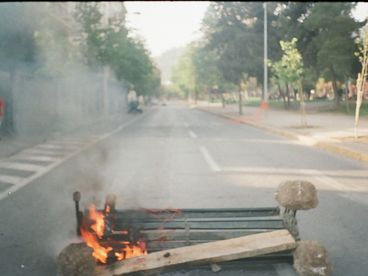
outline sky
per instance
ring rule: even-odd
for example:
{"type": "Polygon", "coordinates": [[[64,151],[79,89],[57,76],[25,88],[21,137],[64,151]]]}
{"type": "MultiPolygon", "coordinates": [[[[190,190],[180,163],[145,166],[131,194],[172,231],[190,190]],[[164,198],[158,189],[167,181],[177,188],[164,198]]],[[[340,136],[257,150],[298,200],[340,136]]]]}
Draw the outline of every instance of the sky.
{"type": "Polygon", "coordinates": [[[209,2],[193,1],[184,2],[180,1],[176,1],[134,2],[128,1],[124,3],[128,12],[127,16],[128,26],[137,29],[136,32],[145,39],[147,48],[151,51],[152,56],[158,56],[167,50],[177,47],[183,46],[192,41],[200,37],[200,33],[199,28],[209,2]]]}
{"type": "MultiPolygon", "coordinates": [[[[139,2],[132,2],[128,1],[124,2],[128,12],[127,16],[128,26],[135,29],[135,33],[145,39],[147,48],[151,51],[152,56],[155,57],[170,49],[183,46],[200,37],[200,25],[206,10],[210,2],[202,1],[157,1],[151,2],[147,1],[139,2]]],[[[353,14],[357,19],[362,20],[368,15],[368,2],[359,2],[353,14]]]]}

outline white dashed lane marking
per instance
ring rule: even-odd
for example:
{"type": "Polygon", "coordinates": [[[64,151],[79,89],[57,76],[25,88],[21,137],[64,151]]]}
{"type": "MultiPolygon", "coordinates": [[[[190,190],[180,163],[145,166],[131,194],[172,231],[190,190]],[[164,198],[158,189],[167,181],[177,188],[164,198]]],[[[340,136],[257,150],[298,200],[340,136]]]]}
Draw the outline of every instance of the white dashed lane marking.
{"type": "Polygon", "coordinates": [[[21,155],[20,155],[13,159],[17,160],[32,161],[50,162],[54,162],[61,158],[47,156],[35,155],[27,154],[23,154],[21,155]]]}
{"type": "Polygon", "coordinates": [[[31,164],[20,163],[12,162],[0,162],[0,168],[8,169],[12,169],[24,171],[36,172],[37,171],[44,168],[45,167],[37,165],[31,164]]]}
{"type": "Polygon", "coordinates": [[[63,156],[67,154],[73,152],[71,151],[48,151],[33,149],[29,150],[27,150],[22,153],[26,155],[47,156],[51,157],[53,156],[58,157],[63,156]]]}
{"type": "Polygon", "coordinates": [[[43,145],[39,145],[35,147],[38,149],[43,149],[60,150],[68,150],[66,149],[74,150],[78,148],[78,146],[70,145],[64,144],[66,145],[58,145],[50,144],[47,144],[43,145]]]}
{"type": "Polygon", "coordinates": [[[19,184],[23,179],[24,181],[24,178],[15,176],[1,175],[0,176],[0,182],[3,182],[15,185],[19,184]]]}
{"type": "Polygon", "coordinates": [[[190,134],[191,138],[196,139],[197,137],[197,136],[193,131],[189,130],[189,136],[190,134]]]}
{"type": "Polygon", "coordinates": [[[208,165],[212,171],[217,172],[221,171],[221,168],[219,166],[212,157],[208,151],[204,146],[200,146],[200,150],[202,154],[202,155],[206,161],[208,165]]]}

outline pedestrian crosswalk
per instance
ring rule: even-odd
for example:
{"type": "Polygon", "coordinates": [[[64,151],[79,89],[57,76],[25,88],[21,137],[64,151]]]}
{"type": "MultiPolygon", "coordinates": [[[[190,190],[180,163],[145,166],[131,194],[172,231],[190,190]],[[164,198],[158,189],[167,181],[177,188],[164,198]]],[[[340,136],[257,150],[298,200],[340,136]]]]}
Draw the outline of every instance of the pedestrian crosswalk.
{"type": "Polygon", "coordinates": [[[7,169],[11,169],[23,171],[28,171],[32,172],[33,171],[37,171],[43,168],[43,166],[39,166],[37,165],[24,163],[10,162],[3,161],[1,162],[0,163],[0,169],[2,168],[7,169]]]}
{"type": "Polygon", "coordinates": [[[16,191],[40,177],[61,164],[68,159],[99,142],[111,136],[116,134],[137,121],[141,120],[151,113],[147,111],[144,115],[131,118],[110,132],[106,133],[96,134],[89,133],[89,134],[84,133],[84,137],[80,137],[75,134],[73,136],[65,137],[58,139],[51,139],[33,147],[22,151],[5,159],[0,160],[0,200],[12,195],[16,191]],[[18,171],[18,174],[14,174],[14,171],[18,171]]]}
{"type": "Polygon", "coordinates": [[[38,177],[44,174],[61,163],[79,152],[90,145],[94,144],[101,139],[101,136],[94,135],[94,136],[76,138],[76,137],[51,141],[46,142],[24,150],[7,158],[0,160],[0,200],[11,195],[15,191],[24,186],[38,177]]]}

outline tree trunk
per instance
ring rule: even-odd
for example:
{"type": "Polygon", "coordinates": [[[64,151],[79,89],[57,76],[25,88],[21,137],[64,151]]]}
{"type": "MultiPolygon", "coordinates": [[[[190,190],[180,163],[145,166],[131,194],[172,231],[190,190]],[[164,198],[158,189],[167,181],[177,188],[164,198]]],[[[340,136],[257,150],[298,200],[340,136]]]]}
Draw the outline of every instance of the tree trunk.
{"type": "Polygon", "coordinates": [[[305,105],[304,98],[304,94],[303,90],[302,81],[300,80],[299,84],[300,104],[301,118],[301,122],[302,126],[306,126],[307,125],[306,116],[305,105]]]}
{"type": "Polygon", "coordinates": [[[223,93],[221,93],[222,107],[225,108],[226,106],[225,99],[223,93]]]}
{"type": "Polygon", "coordinates": [[[279,93],[282,97],[285,111],[287,109],[286,98],[285,99],[285,94],[281,89],[280,84],[277,84],[279,92],[279,93]]]}
{"type": "Polygon", "coordinates": [[[332,67],[330,67],[330,68],[332,75],[332,84],[334,92],[335,98],[335,102],[337,107],[341,106],[340,105],[340,96],[338,92],[337,85],[337,80],[336,75],[332,67]]]}
{"type": "Polygon", "coordinates": [[[290,84],[286,83],[286,89],[287,103],[287,109],[291,108],[290,107],[290,96],[289,85],[290,84]]]}
{"type": "Polygon", "coordinates": [[[242,115],[243,114],[242,109],[242,97],[241,90],[241,86],[239,83],[239,93],[238,91],[239,95],[238,94],[239,98],[239,115],[242,115]]]}
{"type": "Polygon", "coordinates": [[[345,78],[345,90],[346,96],[345,94],[346,107],[346,111],[349,115],[350,111],[349,100],[349,91],[350,81],[350,77],[349,80],[346,80],[345,78]]]}

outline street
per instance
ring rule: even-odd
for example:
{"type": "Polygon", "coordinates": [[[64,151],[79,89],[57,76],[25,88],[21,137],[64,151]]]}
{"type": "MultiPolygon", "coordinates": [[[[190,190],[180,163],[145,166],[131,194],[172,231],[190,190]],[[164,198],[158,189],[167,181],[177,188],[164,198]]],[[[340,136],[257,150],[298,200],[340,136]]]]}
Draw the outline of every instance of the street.
{"type": "MultiPolygon", "coordinates": [[[[8,276],[29,275],[56,275],[56,256],[69,243],[77,240],[75,233],[75,216],[72,195],[75,190],[81,191],[83,207],[93,200],[102,206],[105,196],[110,193],[117,194],[117,208],[196,208],[267,207],[278,206],[274,196],[277,187],[282,181],[296,179],[309,180],[317,187],[319,194],[319,204],[316,209],[298,212],[297,217],[302,240],[316,240],[325,246],[331,257],[334,275],[366,275],[368,270],[368,255],[365,232],[368,226],[367,167],[361,163],[327,153],[319,149],[303,145],[297,141],[285,139],[262,130],[179,104],[170,104],[166,106],[157,106],[134,117],[120,127],[96,135],[92,132],[82,141],[65,140],[64,145],[71,148],[70,155],[59,159],[52,159],[65,148],[51,144],[28,150],[28,159],[1,160],[7,167],[0,165],[0,253],[0,275],[8,276]],[[36,177],[30,175],[32,171],[38,171],[36,177]]],[[[262,273],[256,275],[292,275],[292,269],[275,267],[262,273]]]]}

